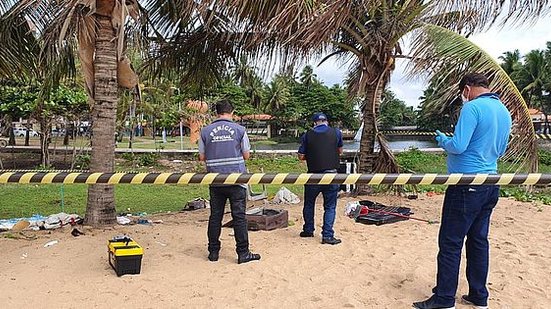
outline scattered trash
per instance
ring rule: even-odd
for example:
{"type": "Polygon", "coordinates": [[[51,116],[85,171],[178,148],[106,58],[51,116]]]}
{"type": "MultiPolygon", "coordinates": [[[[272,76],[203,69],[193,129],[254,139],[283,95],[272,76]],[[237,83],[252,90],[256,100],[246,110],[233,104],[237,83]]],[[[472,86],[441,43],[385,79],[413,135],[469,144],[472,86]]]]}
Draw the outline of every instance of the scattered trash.
{"type": "Polygon", "coordinates": [[[71,235],[75,237],[77,237],[81,235],[85,235],[85,233],[81,231],[76,228],[73,228],[72,232],[71,230],[71,235]]]}
{"type": "Polygon", "coordinates": [[[436,195],[436,193],[432,191],[428,192],[426,194],[427,197],[432,197],[436,195]]]}
{"type": "Polygon", "coordinates": [[[156,241],[156,243],[157,243],[164,247],[168,245],[159,241],[156,241]]]}
{"type": "Polygon", "coordinates": [[[23,218],[1,219],[0,222],[0,231],[7,231],[12,229],[18,222],[22,221],[26,221],[30,223],[29,227],[28,228],[34,229],[38,229],[38,222],[45,221],[46,217],[39,215],[34,215],[28,218],[23,218]]]}
{"type": "Polygon", "coordinates": [[[137,220],[137,224],[147,225],[151,225],[152,223],[152,221],[144,218],[141,218],[137,220]]]}
{"type": "Polygon", "coordinates": [[[125,225],[130,224],[132,220],[126,217],[127,216],[122,217],[124,216],[117,216],[117,223],[121,225],[125,225]]]}
{"type": "Polygon", "coordinates": [[[185,211],[191,211],[206,208],[210,208],[210,202],[202,198],[197,198],[190,201],[188,201],[182,210],[185,211]]]}
{"type": "Polygon", "coordinates": [[[181,160],[176,159],[171,161],[174,163],[183,163],[183,161],[181,160]]]}
{"type": "Polygon", "coordinates": [[[22,220],[20,221],[19,221],[12,227],[12,231],[15,232],[20,232],[29,227],[30,226],[30,222],[26,220],[22,220]]]}
{"type": "Polygon", "coordinates": [[[152,223],[157,224],[161,224],[165,221],[158,219],[160,220],[153,220],[152,223]]]}
{"type": "Polygon", "coordinates": [[[23,253],[21,256],[21,259],[24,259],[28,257],[28,254],[27,253],[23,253]]]}
{"type": "Polygon", "coordinates": [[[416,194],[409,194],[407,197],[408,199],[413,200],[418,199],[418,195],[416,194]]]}
{"type": "Polygon", "coordinates": [[[280,203],[291,204],[296,204],[300,203],[300,201],[299,197],[288,189],[284,187],[281,187],[281,188],[276,194],[272,202],[280,204],[280,203]]]}
{"type": "MultiPolygon", "coordinates": [[[[68,214],[61,212],[61,213],[49,215],[43,223],[43,228],[48,230],[51,229],[56,229],[66,225],[74,224],[78,223],[82,223],[82,220],[78,215],[74,214],[68,214]]],[[[40,224],[39,227],[40,229],[40,224]]]]}
{"type": "Polygon", "coordinates": [[[50,247],[58,243],[58,240],[54,240],[47,242],[44,246],[44,248],[50,247]]]}
{"type": "Polygon", "coordinates": [[[6,219],[0,220],[0,231],[5,231],[15,229],[14,232],[19,232],[26,229],[38,230],[45,229],[49,230],[52,229],[56,229],[66,225],[72,225],[81,224],[84,220],[75,214],[68,214],[61,212],[63,213],[53,214],[47,217],[40,215],[34,215],[28,218],[20,218],[6,219]]]}
{"type": "Polygon", "coordinates": [[[360,205],[358,201],[353,201],[355,202],[348,202],[345,207],[345,215],[349,217],[353,218],[356,210],[360,205]]]}

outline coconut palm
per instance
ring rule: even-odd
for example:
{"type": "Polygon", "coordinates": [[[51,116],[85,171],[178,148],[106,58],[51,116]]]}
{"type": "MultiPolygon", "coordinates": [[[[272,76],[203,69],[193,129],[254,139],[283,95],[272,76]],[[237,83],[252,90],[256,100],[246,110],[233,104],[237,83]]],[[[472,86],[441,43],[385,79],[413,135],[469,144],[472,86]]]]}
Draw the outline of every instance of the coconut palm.
{"type": "Polygon", "coordinates": [[[325,59],[335,57],[349,67],[349,92],[364,99],[361,105],[364,125],[360,149],[360,172],[373,171],[375,138],[379,135],[376,121],[383,92],[395,67],[396,60],[402,58],[409,60],[411,73],[429,78],[443,74],[448,83],[439,85],[445,90],[448,101],[440,104],[448,104],[454,96],[458,96],[457,81],[465,72],[481,69],[492,78],[492,87],[506,98],[515,97],[510,102],[506,102],[520,131],[530,138],[523,147],[511,144],[512,153],[520,155],[523,162],[535,162],[534,134],[525,104],[512,82],[491,57],[481,57],[481,50],[463,39],[465,35],[485,30],[492,25],[507,22],[529,22],[549,11],[551,1],[485,0],[386,0],[382,1],[366,0],[339,0],[335,1],[286,1],[278,1],[279,5],[296,8],[290,10],[292,15],[282,13],[269,23],[279,30],[280,36],[289,36],[284,42],[287,48],[300,55],[308,55],[312,50],[317,55],[328,55],[325,59]],[[403,56],[403,43],[406,38],[411,42],[410,53],[403,56]],[[291,21],[302,19],[299,27],[291,21]],[[302,9],[302,15],[292,11],[302,9]],[[477,67],[468,66],[473,63],[481,65],[477,67]],[[449,71],[442,72],[445,67],[449,71]],[[446,66],[450,62],[454,64],[446,66]]]}
{"type": "Polygon", "coordinates": [[[289,102],[290,98],[290,88],[287,80],[284,76],[277,75],[266,87],[266,100],[265,104],[264,111],[268,113],[275,114],[279,110],[285,107],[285,105],[289,102]]]}
{"type": "MultiPolygon", "coordinates": [[[[148,0],[144,1],[130,0],[7,0],[2,2],[2,8],[13,21],[19,16],[23,16],[23,20],[34,27],[40,38],[42,47],[39,63],[48,65],[46,82],[55,82],[74,69],[74,61],[62,61],[64,55],[72,55],[75,51],[79,55],[81,69],[85,78],[86,89],[90,99],[92,123],[92,148],[90,170],[96,172],[114,172],[114,162],[116,115],[119,87],[134,88],[137,84],[137,78],[125,56],[125,37],[133,38],[133,42],[146,42],[142,38],[151,36],[160,37],[170,32],[173,24],[177,23],[194,25],[194,20],[206,6],[198,1],[188,0],[148,0]],[[130,35],[132,30],[141,31],[143,35],[130,35]],[[129,23],[129,16],[141,23],[129,23]]],[[[90,185],[88,193],[88,199],[85,222],[92,225],[109,224],[116,222],[115,210],[114,187],[109,185],[90,185]]],[[[0,33],[20,26],[8,19],[0,25],[0,33]]]]}
{"type": "Polygon", "coordinates": [[[311,88],[313,83],[315,82],[317,77],[314,73],[313,69],[311,65],[306,65],[300,75],[300,81],[307,90],[311,88]]]}
{"type": "Polygon", "coordinates": [[[510,75],[514,72],[520,69],[521,65],[522,67],[520,51],[516,49],[512,52],[506,52],[501,56],[498,59],[502,61],[501,65],[503,69],[506,73],[510,75]]]}
{"type": "Polygon", "coordinates": [[[546,65],[545,61],[544,51],[540,50],[533,50],[524,56],[524,64],[518,74],[518,80],[522,83],[523,87],[521,91],[527,99],[527,103],[529,106],[534,105],[539,105],[543,95],[544,88],[547,78],[546,65]]]}

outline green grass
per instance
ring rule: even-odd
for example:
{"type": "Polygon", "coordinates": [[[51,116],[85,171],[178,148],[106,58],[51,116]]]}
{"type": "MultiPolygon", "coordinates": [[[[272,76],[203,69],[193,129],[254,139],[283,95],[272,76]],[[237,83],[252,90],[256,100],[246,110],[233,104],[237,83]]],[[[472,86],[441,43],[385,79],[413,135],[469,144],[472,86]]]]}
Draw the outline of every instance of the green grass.
{"type": "MultiPolygon", "coordinates": [[[[87,186],[79,184],[71,185],[50,184],[46,185],[30,185],[9,184],[0,186],[0,218],[26,217],[35,214],[47,215],[63,211],[83,215],[85,210],[87,191],[87,186]],[[61,190],[63,186],[63,193],[64,209],[61,205],[61,190]]],[[[115,190],[115,196],[117,208],[117,212],[127,212],[129,207],[131,213],[138,213],[142,212],[153,213],[181,210],[187,201],[199,197],[208,198],[208,187],[196,185],[185,186],[165,185],[116,185],[115,190]]],[[[305,165],[295,157],[285,156],[287,157],[255,158],[248,162],[248,167],[251,172],[260,172],[262,168],[267,172],[305,172],[305,165]]],[[[285,185],[289,189],[298,194],[302,194],[304,186],[296,185],[285,185]]],[[[268,195],[273,196],[279,190],[280,186],[273,185],[267,187],[268,195]]],[[[262,185],[254,185],[252,191],[257,192],[262,190],[262,185]]],[[[156,165],[154,171],[170,171],[156,165]]],[[[141,167],[139,171],[152,171],[147,167],[141,167]]],[[[198,171],[202,170],[198,164],[198,171]]]]}
{"type": "MultiPolygon", "coordinates": [[[[9,184],[0,186],[0,193],[2,197],[0,212],[0,218],[25,217],[34,214],[41,214],[46,215],[63,211],[83,215],[85,210],[87,191],[87,186],[79,184],[71,185],[50,184],[46,185],[23,185],[9,184]],[[63,187],[64,208],[61,204],[63,187]]],[[[208,187],[195,185],[187,186],[163,185],[117,185],[115,189],[117,212],[126,212],[129,208],[132,213],[146,212],[153,213],[171,211],[177,211],[183,208],[187,201],[197,197],[208,197],[208,187]]]]}
{"type": "MultiPolygon", "coordinates": [[[[0,186],[0,218],[25,217],[36,213],[46,215],[62,211],[84,215],[87,192],[87,185],[63,185],[63,192],[64,210],[61,206],[61,191],[62,185],[57,184],[45,185],[26,185],[9,184],[0,186]]],[[[204,186],[193,185],[187,186],[161,185],[117,185],[115,189],[115,195],[118,212],[128,212],[137,213],[141,212],[154,213],[181,210],[187,201],[199,197],[208,198],[208,188],[204,186]]],[[[446,156],[442,155],[423,153],[417,149],[396,155],[400,165],[410,171],[417,173],[446,173],[446,156]]],[[[306,171],[306,165],[298,160],[295,156],[267,156],[259,157],[255,155],[247,164],[249,172],[282,173],[300,173],[306,171]]],[[[536,201],[546,204],[551,204],[551,197],[549,190],[543,189],[529,193],[520,187],[511,186],[502,188],[502,196],[510,196],[520,201],[536,201]]],[[[545,157],[548,153],[544,153],[544,159],[540,163],[540,172],[551,173],[551,156],[545,157]]],[[[419,191],[424,192],[433,191],[442,193],[446,186],[432,185],[418,187],[419,191]]],[[[142,171],[170,171],[170,168],[164,167],[154,163],[152,170],[145,165],[134,170],[142,171]]],[[[284,185],[289,189],[299,195],[303,194],[303,185],[284,185]]],[[[267,187],[268,195],[272,198],[281,186],[273,185],[267,187]]],[[[124,161],[119,163],[117,170],[127,170],[129,162],[124,161]]],[[[192,163],[195,172],[202,172],[205,168],[201,165],[192,163]]],[[[500,171],[506,171],[508,163],[500,163],[500,171]]],[[[255,185],[252,190],[256,192],[261,191],[262,185],[255,185]]],[[[140,162],[150,161],[143,158],[139,157],[140,162]]]]}

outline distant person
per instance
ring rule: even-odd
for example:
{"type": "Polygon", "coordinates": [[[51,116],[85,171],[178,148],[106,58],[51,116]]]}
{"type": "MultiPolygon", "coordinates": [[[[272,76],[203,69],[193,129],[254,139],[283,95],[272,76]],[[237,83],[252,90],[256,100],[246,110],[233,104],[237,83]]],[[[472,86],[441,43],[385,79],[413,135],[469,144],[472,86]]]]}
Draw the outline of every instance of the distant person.
{"type": "MultiPolygon", "coordinates": [[[[342,153],[343,141],[341,131],[328,125],[328,121],[327,116],[323,113],[315,113],[312,118],[315,126],[301,137],[301,143],[298,153],[299,160],[306,160],[309,173],[337,173],[340,161],[339,157],[342,153]]],[[[337,197],[340,185],[336,184],[330,185],[305,185],[304,192],[304,202],[303,215],[304,221],[303,230],[300,234],[300,237],[314,237],[314,220],[315,202],[318,195],[322,193],[323,197],[324,213],[322,231],[322,244],[328,244],[335,245],[341,243],[341,240],[334,237],[333,225],[335,220],[336,213],[337,197]]]]}
{"type": "MultiPolygon", "coordinates": [[[[414,303],[413,307],[422,309],[439,308],[454,308],[463,243],[466,236],[466,254],[467,260],[466,275],[469,286],[468,294],[462,296],[463,302],[474,305],[478,308],[487,308],[489,292],[486,286],[489,264],[489,247],[488,236],[491,214],[498,201],[499,195],[499,185],[452,185],[446,189],[438,241],[439,249],[437,260],[437,276],[436,285],[432,291],[434,295],[425,301],[414,303]]],[[[483,174],[497,174],[497,161],[506,151],[512,124],[511,115],[496,93],[490,92],[488,79],[483,74],[471,73],[464,76],[459,84],[459,91],[464,102],[453,137],[447,137],[438,130],[436,139],[438,143],[447,153],[448,173],[483,174]]]]}
{"type": "MultiPolygon", "coordinates": [[[[250,156],[250,143],[244,127],[232,122],[234,107],[226,99],[216,103],[216,112],[219,118],[202,129],[198,143],[199,151],[199,160],[206,162],[207,172],[212,173],[246,173],[245,162],[250,156]]],[[[226,201],[229,199],[231,210],[236,248],[239,264],[261,259],[261,255],[249,251],[247,223],[245,211],[246,207],[246,185],[211,185],[209,189],[210,195],[210,214],[208,228],[208,259],[213,262],[218,260],[221,245],[219,241],[226,201]]]]}

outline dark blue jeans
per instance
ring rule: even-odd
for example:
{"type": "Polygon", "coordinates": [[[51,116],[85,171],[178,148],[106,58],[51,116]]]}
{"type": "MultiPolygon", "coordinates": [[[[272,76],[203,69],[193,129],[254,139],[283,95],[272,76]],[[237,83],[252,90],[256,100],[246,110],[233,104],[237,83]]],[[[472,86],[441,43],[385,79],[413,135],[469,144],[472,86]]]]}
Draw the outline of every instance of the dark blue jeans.
{"type": "Polygon", "coordinates": [[[209,188],[210,198],[210,214],[207,235],[208,233],[208,252],[219,252],[221,245],[220,241],[221,227],[225,209],[226,202],[229,198],[233,223],[234,235],[236,243],[236,253],[241,254],[247,253],[249,250],[247,223],[245,211],[246,205],[246,189],[240,186],[234,185],[229,186],[212,186],[209,188]]]}
{"type": "Polygon", "coordinates": [[[314,224],[315,201],[320,192],[323,196],[324,213],[322,231],[322,238],[330,238],[334,236],[333,224],[335,220],[337,197],[340,185],[305,185],[304,194],[304,203],[303,214],[304,222],[303,231],[313,233],[315,229],[314,224]]]}
{"type": "Polygon", "coordinates": [[[499,186],[477,186],[459,185],[457,186],[449,186],[446,191],[439,234],[439,251],[437,259],[438,268],[437,275],[437,285],[433,290],[439,304],[446,306],[451,306],[455,304],[455,296],[457,288],[463,242],[466,236],[466,253],[467,261],[466,274],[469,285],[469,295],[470,299],[481,305],[487,303],[488,293],[486,286],[489,262],[489,248],[488,235],[491,215],[499,197],[499,186]]]}

